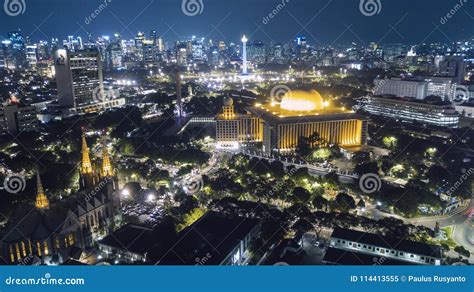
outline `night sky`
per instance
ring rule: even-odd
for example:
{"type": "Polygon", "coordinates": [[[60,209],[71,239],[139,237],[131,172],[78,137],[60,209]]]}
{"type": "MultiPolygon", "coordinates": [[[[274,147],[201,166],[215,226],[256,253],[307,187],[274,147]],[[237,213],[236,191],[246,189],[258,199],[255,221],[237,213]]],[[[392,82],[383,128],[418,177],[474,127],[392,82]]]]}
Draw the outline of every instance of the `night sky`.
{"type": "Polygon", "coordinates": [[[0,9],[0,34],[20,28],[25,35],[30,35],[33,40],[57,38],[63,39],[69,34],[81,35],[85,40],[87,30],[95,36],[102,35],[111,35],[115,32],[121,32],[124,39],[133,38],[138,31],[144,31],[147,35],[151,29],[157,30],[158,35],[162,35],[166,42],[170,42],[188,37],[193,35],[227,41],[238,41],[243,33],[247,34],[251,40],[261,40],[267,43],[274,42],[287,43],[297,35],[305,35],[309,44],[348,44],[352,41],[362,45],[370,42],[415,44],[438,41],[447,43],[474,38],[474,0],[462,0],[378,0],[382,5],[380,13],[373,16],[364,16],[359,9],[359,0],[289,0],[278,14],[266,24],[262,23],[264,18],[284,0],[202,0],[203,10],[201,14],[194,16],[186,16],[181,9],[182,0],[111,0],[103,11],[87,25],[84,20],[106,0],[25,0],[26,10],[24,14],[12,17],[0,9]],[[445,24],[441,24],[441,19],[461,1],[464,5],[445,24]]]}

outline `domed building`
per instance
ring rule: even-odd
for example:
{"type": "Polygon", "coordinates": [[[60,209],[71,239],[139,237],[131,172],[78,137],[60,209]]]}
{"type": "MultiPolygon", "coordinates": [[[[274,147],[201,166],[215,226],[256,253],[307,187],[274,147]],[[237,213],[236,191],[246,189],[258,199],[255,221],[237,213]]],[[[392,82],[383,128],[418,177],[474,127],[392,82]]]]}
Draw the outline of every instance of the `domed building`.
{"type": "Polygon", "coordinates": [[[316,132],[329,144],[336,144],[342,147],[359,146],[367,143],[367,119],[348,110],[332,106],[315,90],[307,91],[296,90],[287,92],[280,100],[274,100],[267,104],[256,104],[253,108],[248,108],[246,114],[238,114],[234,112],[233,100],[225,99],[223,110],[216,120],[216,136],[218,148],[231,149],[252,146],[260,144],[261,150],[267,153],[278,153],[291,152],[295,150],[301,137],[308,137],[316,132]]]}

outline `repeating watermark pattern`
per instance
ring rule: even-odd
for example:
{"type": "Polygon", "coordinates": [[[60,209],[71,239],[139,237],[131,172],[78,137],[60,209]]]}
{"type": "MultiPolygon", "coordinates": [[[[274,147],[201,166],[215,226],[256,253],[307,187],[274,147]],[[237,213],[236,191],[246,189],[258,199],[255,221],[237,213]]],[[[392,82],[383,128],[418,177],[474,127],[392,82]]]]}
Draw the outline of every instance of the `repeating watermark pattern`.
{"type": "Polygon", "coordinates": [[[106,9],[110,2],[111,4],[112,0],[103,0],[103,3],[98,6],[91,14],[85,17],[84,23],[87,25],[88,25],[96,18],[97,18],[100,13],[105,9],[106,9]]]}
{"type": "Polygon", "coordinates": [[[454,95],[451,100],[453,104],[457,105],[461,105],[469,101],[469,91],[467,87],[466,86],[458,85],[457,84],[456,89],[454,95]]]}
{"type": "Polygon", "coordinates": [[[197,266],[201,266],[206,264],[212,257],[213,256],[209,253],[207,253],[204,257],[200,258],[199,257],[195,258],[195,265],[197,266]]]}
{"type": "Polygon", "coordinates": [[[463,173],[459,179],[459,180],[455,182],[453,186],[451,186],[447,193],[450,196],[466,181],[468,180],[470,176],[474,173],[474,168],[471,168],[467,170],[466,169],[462,169],[461,172],[463,173]]]}
{"type": "Polygon", "coordinates": [[[387,259],[384,257],[373,257],[373,262],[374,262],[373,264],[374,266],[379,265],[383,265],[387,259]]]}
{"type": "Polygon", "coordinates": [[[291,89],[286,85],[277,85],[271,89],[270,96],[272,100],[272,101],[281,102],[283,98],[286,95],[290,95],[291,97],[291,89]]]}
{"type": "Polygon", "coordinates": [[[22,14],[24,14],[26,10],[26,4],[25,0],[5,0],[4,3],[4,10],[6,14],[13,17],[22,14]]]}
{"type": "Polygon", "coordinates": [[[366,174],[365,174],[360,178],[359,183],[359,187],[361,191],[367,194],[370,194],[380,190],[381,188],[381,181],[380,177],[376,174],[370,173],[366,174]]]}
{"type": "Polygon", "coordinates": [[[109,100],[112,100],[116,98],[120,95],[120,91],[118,89],[108,88],[104,88],[100,86],[99,86],[95,88],[94,88],[92,93],[93,95],[93,100],[96,102],[101,102],[109,100]]]}
{"type": "Polygon", "coordinates": [[[204,184],[202,177],[203,176],[197,175],[189,175],[183,179],[183,190],[184,190],[186,194],[191,195],[198,193],[202,188],[204,184]]]}
{"type": "Polygon", "coordinates": [[[461,10],[464,5],[464,4],[468,2],[468,0],[459,0],[459,2],[453,6],[453,8],[445,15],[440,18],[440,23],[443,25],[447,23],[459,10],[461,10]]]}
{"type": "Polygon", "coordinates": [[[105,178],[105,179],[100,182],[100,183],[96,185],[94,189],[85,196],[85,201],[88,202],[96,196],[97,194],[98,193],[104,189],[104,187],[106,187],[109,181],[109,178],[105,178]]]}
{"type": "Polygon", "coordinates": [[[204,8],[204,5],[203,0],[182,0],[181,7],[183,13],[188,16],[195,16],[203,13],[204,8]]]}
{"type": "Polygon", "coordinates": [[[9,193],[15,194],[21,191],[24,191],[26,186],[26,181],[24,177],[24,176],[16,174],[12,174],[10,175],[9,175],[4,179],[3,186],[0,186],[0,190],[4,190],[8,192],[9,193]]]}
{"type": "Polygon", "coordinates": [[[359,7],[360,12],[365,16],[373,16],[380,13],[382,8],[382,5],[381,0],[360,0],[359,7]]]}
{"type": "Polygon", "coordinates": [[[290,0],[281,0],[281,3],[277,4],[273,10],[267,15],[263,17],[262,23],[265,25],[269,23],[286,5],[286,4],[290,2],[290,0]]]}

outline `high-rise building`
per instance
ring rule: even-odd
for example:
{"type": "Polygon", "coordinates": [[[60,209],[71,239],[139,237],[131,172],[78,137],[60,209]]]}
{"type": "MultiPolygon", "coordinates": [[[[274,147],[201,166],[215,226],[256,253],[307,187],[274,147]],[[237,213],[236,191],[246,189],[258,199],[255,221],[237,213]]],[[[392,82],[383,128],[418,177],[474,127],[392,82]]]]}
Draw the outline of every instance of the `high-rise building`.
{"type": "Polygon", "coordinates": [[[375,85],[375,95],[394,95],[400,97],[408,97],[415,98],[420,100],[424,99],[427,95],[427,83],[423,80],[408,80],[397,78],[391,79],[377,79],[374,81],[375,85]]]}
{"type": "Polygon", "coordinates": [[[37,61],[38,63],[37,45],[27,45],[26,48],[26,55],[28,67],[32,68],[36,67],[37,61]]]}
{"type": "Polygon", "coordinates": [[[38,127],[38,121],[35,108],[31,106],[26,105],[20,102],[12,102],[0,104],[0,130],[2,134],[9,133],[14,135],[21,132],[35,131],[38,127]]]}
{"type": "Polygon", "coordinates": [[[98,50],[85,50],[73,52],[64,49],[56,50],[55,62],[56,80],[58,91],[58,99],[60,107],[73,108],[80,105],[88,104],[102,100],[104,96],[103,82],[102,63],[101,56],[98,50]]]}
{"type": "Polygon", "coordinates": [[[439,73],[441,76],[450,77],[454,80],[452,81],[455,82],[459,84],[463,82],[465,78],[466,74],[466,64],[463,59],[462,57],[454,56],[449,56],[444,60],[439,63],[439,73]]]}
{"type": "Polygon", "coordinates": [[[21,69],[25,68],[27,64],[26,59],[26,47],[24,37],[20,31],[8,32],[8,39],[2,42],[4,47],[4,51],[6,59],[6,67],[10,69],[21,69]]]}

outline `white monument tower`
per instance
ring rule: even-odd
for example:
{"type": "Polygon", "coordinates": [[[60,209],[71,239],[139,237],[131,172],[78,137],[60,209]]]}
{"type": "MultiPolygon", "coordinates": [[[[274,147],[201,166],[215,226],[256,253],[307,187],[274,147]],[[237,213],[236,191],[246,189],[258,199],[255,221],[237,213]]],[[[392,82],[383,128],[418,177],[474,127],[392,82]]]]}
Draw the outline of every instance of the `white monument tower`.
{"type": "Polygon", "coordinates": [[[243,67],[242,71],[242,75],[246,75],[248,74],[247,69],[247,51],[246,44],[248,40],[245,35],[244,35],[242,39],[241,40],[243,44],[242,55],[243,67]]]}

